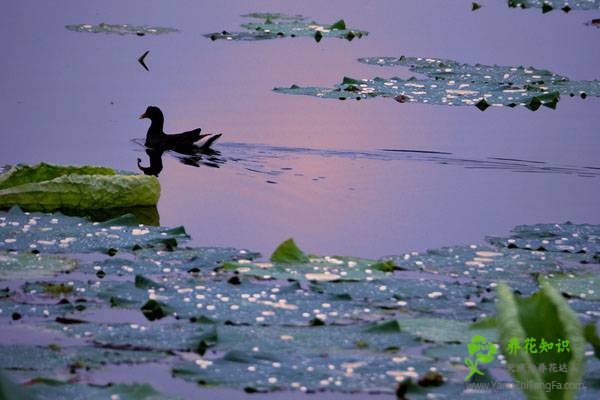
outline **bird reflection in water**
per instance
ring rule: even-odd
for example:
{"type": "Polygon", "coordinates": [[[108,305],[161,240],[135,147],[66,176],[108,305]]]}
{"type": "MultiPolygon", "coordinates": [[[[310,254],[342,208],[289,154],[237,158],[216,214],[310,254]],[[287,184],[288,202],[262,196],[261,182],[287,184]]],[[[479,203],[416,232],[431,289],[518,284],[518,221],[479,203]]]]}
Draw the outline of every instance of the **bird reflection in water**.
{"type": "Polygon", "coordinates": [[[171,149],[151,148],[146,148],[146,153],[149,158],[149,166],[142,166],[142,159],[138,158],[137,163],[138,168],[146,175],[152,175],[158,177],[163,169],[163,164],[162,157],[164,152],[168,151],[183,164],[196,167],[205,166],[213,168],[217,168],[226,163],[226,160],[219,151],[209,148],[194,146],[188,146],[184,147],[179,147],[171,149]]]}
{"type": "Polygon", "coordinates": [[[137,164],[139,169],[146,175],[153,175],[158,177],[163,168],[162,156],[165,151],[172,151],[174,156],[183,164],[198,167],[202,165],[210,167],[217,168],[226,162],[219,152],[211,148],[212,144],[220,138],[221,134],[212,135],[208,134],[201,134],[200,128],[185,132],[176,134],[167,134],[163,132],[164,120],[164,116],[161,110],[157,107],[149,106],[139,119],[151,119],[151,124],[147,133],[145,142],[146,152],[149,157],[149,167],[142,166],[142,161],[139,157],[137,164]]]}

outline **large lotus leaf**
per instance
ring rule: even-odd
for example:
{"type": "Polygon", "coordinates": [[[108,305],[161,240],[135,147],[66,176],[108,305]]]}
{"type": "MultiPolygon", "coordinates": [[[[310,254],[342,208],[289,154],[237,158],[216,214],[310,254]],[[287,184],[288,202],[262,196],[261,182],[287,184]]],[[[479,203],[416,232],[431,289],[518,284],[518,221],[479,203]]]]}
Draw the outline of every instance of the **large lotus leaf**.
{"type": "MultiPolygon", "coordinates": [[[[298,328],[286,327],[263,330],[247,327],[225,327],[219,330],[219,341],[215,348],[235,348],[224,353],[220,352],[177,366],[173,371],[175,376],[194,381],[202,385],[225,385],[253,390],[268,391],[284,389],[352,391],[364,392],[374,391],[388,393],[394,388],[397,382],[412,379],[414,383],[410,390],[410,398],[428,398],[438,393],[442,396],[458,397],[464,390],[463,384],[453,379],[456,374],[463,375],[467,368],[460,364],[435,363],[436,372],[446,380],[440,388],[417,386],[415,381],[423,379],[422,386],[426,385],[424,376],[432,367],[431,359],[418,355],[417,347],[422,345],[396,329],[369,330],[366,326],[359,327],[351,326],[346,327],[322,326],[313,328],[298,328]]],[[[462,353],[463,357],[467,350],[463,348],[462,353]]],[[[479,398],[471,395],[466,398],[479,398]]],[[[468,331],[469,338],[473,335],[468,331]]]]}
{"type": "Polygon", "coordinates": [[[403,56],[399,57],[377,57],[361,58],[357,61],[365,64],[386,67],[407,67],[411,71],[435,80],[455,80],[461,82],[500,82],[506,85],[541,85],[568,81],[567,77],[556,74],[550,71],[531,67],[527,68],[522,66],[516,67],[495,65],[491,66],[480,64],[471,65],[448,59],[425,58],[403,56]]]}
{"type": "Polygon", "coordinates": [[[563,294],[569,297],[576,297],[589,300],[596,301],[600,300],[600,278],[597,273],[593,275],[576,276],[571,274],[565,274],[546,276],[543,279],[563,294]]]}
{"type": "MultiPolygon", "coordinates": [[[[407,394],[411,399],[432,396],[478,399],[483,397],[464,386],[463,380],[468,371],[462,360],[468,353],[467,344],[475,334],[495,341],[497,324],[493,312],[495,283],[504,276],[523,294],[534,292],[538,276],[546,276],[554,286],[562,285],[571,306],[586,323],[595,321],[598,307],[592,287],[578,287],[594,274],[595,264],[579,264],[591,255],[523,250],[514,247],[458,246],[375,261],[343,257],[309,257],[309,263],[284,264],[252,261],[258,255],[235,249],[138,247],[154,243],[129,240],[135,237],[173,238],[185,232],[133,225],[130,216],[99,225],[60,215],[27,214],[13,209],[0,222],[13,252],[6,252],[12,256],[29,253],[33,244],[45,254],[36,236],[23,236],[40,227],[38,234],[63,231],[78,239],[91,232],[90,242],[80,249],[94,251],[98,238],[95,232],[120,235],[125,247],[134,251],[81,256],[74,274],[35,277],[22,286],[12,284],[0,301],[0,320],[6,321],[13,312],[20,314],[12,329],[32,329],[42,335],[67,336],[62,340],[79,343],[73,347],[40,347],[38,343],[0,349],[0,358],[5,358],[12,373],[26,379],[44,375],[56,379],[81,378],[82,368],[69,375],[71,365],[90,367],[90,377],[101,364],[158,362],[173,369],[174,376],[205,385],[214,384],[251,391],[276,389],[393,392],[397,382],[411,378],[407,394]],[[445,378],[440,387],[422,387],[416,383],[433,367],[445,378]],[[151,299],[166,313],[164,318],[148,321],[140,308],[151,299]],[[44,361],[55,353],[55,361],[44,361]],[[560,279],[569,279],[567,287],[560,279]]],[[[59,242],[48,246],[49,251],[80,252],[78,241],[59,242]]],[[[486,377],[496,378],[498,363],[487,364],[486,377]]],[[[509,393],[519,398],[519,391],[509,393]]]]}
{"type": "Polygon", "coordinates": [[[174,270],[182,271],[192,273],[203,273],[208,274],[212,273],[214,269],[220,266],[223,262],[240,259],[251,259],[258,258],[261,254],[232,248],[196,247],[194,248],[181,248],[176,251],[167,251],[151,249],[143,249],[136,252],[137,259],[141,262],[148,262],[160,265],[165,265],[174,270]]]}
{"type": "Polygon", "coordinates": [[[110,249],[130,249],[136,246],[140,247],[159,244],[163,242],[172,246],[174,240],[187,240],[188,236],[182,227],[172,229],[139,225],[131,226],[132,218],[121,218],[103,223],[93,223],[81,218],[65,216],[59,213],[53,214],[32,213],[24,212],[17,208],[13,208],[8,213],[0,212],[0,243],[0,250],[29,251],[34,249],[44,253],[85,253],[97,251],[105,252],[110,249]]]}
{"type": "Polygon", "coordinates": [[[32,377],[43,375],[58,378],[67,376],[70,367],[74,365],[78,368],[100,368],[106,364],[125,364],[145,363],[157,361],[166,357],[165,353],[149,351],[136,351],[107,349],[92,347],[77,347],[39,346],[13,345],[11,346],[0,346],[0,358],[2,362],[0,369],[19,371],[28,371],[32,377]]]}
{"type": "Polygon", "coordinates": [[[342,299],[329,298],[320,293],[304,289],[295,283],[283,282],[267,286],[258,282],[244,281],[238,285],[232,285],[226,281],[214,280],[208,284],[199,280],[163,277],[158,282],[161,287],[157,290],[152,288],[146,289],[137,288],[130,282],[107,282],[92,285],[85,290],[88,295],[102,299],[109,305],[123,308],[138,309],[150,298],[155,299],[171,314],[181,318],[192,319],[202,317],[217,321],[227,321],[232,324],[254,324],[265,325],[288,324],[308,326],[315,319],[332,323],[355,320],[379,318],[376,309],[365,314],[365,304],[359,301],[349,302],[342,299]]]}
{"type": "Polygon", "coordinates": [[[512,231],[512,235],[508,238],[488,237],[487,240],[494,245],[510,248],[519,248],[551,252],[560,252],[593,254],[600,253],[600,225],[578,224],[567,222],[560,224],[548,224],[524,225],[515,227],[512,231]]]}
{"type": "Polygon", "coordinates": [[[436,318],[422,317],[420,318],[403,318],[396,320],[391,320],[371,326],[368,330],[370,332],[405,332],[415,336],[422,340],[429,342],[444,343],[467,343],[471,341],[471,337],[475,334],[484,334],[488,340],[496,340],[495,329],[485,328],[473,328],[470,323],[457,320],[453,320],[444,318],[436,318]]]}
{"type": "Polygon", "coordinates": [[[71,271],[75,268],[76,262],[68,258],[37,254],[24,253],[16,254],[9,252],[0,251],[0,280],[17,279],[27,279],[54,275],[63,272],[71,271]]]}
{"type": "Polygon", "coordinates": [[[509,7],[526,9],[527,8],[540,8],[545,13],[555,9],[559,9],[565,12],[568,12],[572,10],[595,10],[600,9],[600,0],[507,0],[509,7]]]}
{"type": "Polygon", "coordinates": [[[80,312],[90,308],[97,308],[95,301],[91,303],[82,297],[69,296],[69,299],[40,295],[36,292],[25,295],[16,295],[12,298],[4,299],[0,299],[0,316],[10,316],[15,313],[27,323],[36,322],[42,319],[46,320],[50,319],[54,319],[58,317],[81,318],[80,312]]]}
{"type": "Polygon", "coordinates": [[[404,79],[395,77],[391,78],[357,79],[344,77],[343,82],[332,88],[304,87],[293,85],[289,88],[275,87],[276,92],[287,94],[296,94],[344,100],[349,99],[366,99],[376,97],[391,97],[401,103],[413,102],[442,105],[463,105],[476,106],[482,111],[491,106],[525,106],[533,111],[543,105],[554,109],[561,95],[600,96],[600,81],[571,81],[567,78],[548,71],[534,68],[494,66],[463,64],[452,60],[409,57],[384,57],[362,58],[358,60],[366,64],[384,66],[400,66],[409,67],[411,71],[425,75],[425,79],[410,78],[404,79]]]}
{"type": "MultiPolygon", "coordinates": [[[[337,299],[312,290],[303,289],[298,283],[280,282],[267,286],[259,282],[244,280],[237,284],[232,284],[225,280],[212,280],[210,284],[179,274],[174,270],[152,279],[137,274],[133,280],[135,263],[127,261],[127,265],[123,265],[122,276],[129,276],[131,281],[109,280],[110,272],[102,279],[91,280],[87,282],[71,281],[65,288],[70,289],[66,296],[73,302],[82,298],[87,299],[86,308],[93,311],[98,307],[97,300],[101,299],[106,307],[115,307],[138,310],[151,298],[159,302],[166,313],[185,318],[194,318],[202,315],[213,320],[228,321],[237,324],[259,323],[263,325],[288,324],[309,325],[315,317],[332,324],[341,321],[379,318],[376,309],[365,312],[366,304],[363,299],[351,302],[346,301],[343,297],[337,299]]],[[[32,295],[37,294],[35,302],[38,306],[30,308],[26,303],[18,307],[5,307],[6,312],[18,312],[26,316],[40,316],[53,317],[72,311],[72,307],[56,304],[57,299],[49,295],[42,296],[50,284],[46,283],[27,284],[23,290],[32,295]]],[[[75,317],[86,320],[90,319],[84,314],[75,317]]]]}
{"type": "Polygon", "coordinates": [[[45,163],[41,163],[33,166],[27,165],[16,165],[0,175],[0,189],[4,189],[30,183],[38,183],[54,179],[62,176],[71,174],[80,175],[101,175],[112,176],[117,175],[117,172],[111,168],[96,166],[63,166],[45,163]]]}
{"type": "MultiPolygon", "coordinates": [[[[568,294],[562,293],[564,297],[567,297],[567,302],[572,310],[577,313],[578,317],[582,323],[595,323],[600,321],[600,301],[579,298],[575,297],[570,299],[568,294]]],[[[551,282],[550,284],[560,291],[560,288],[555,286],[555,284],[551,282]]]]}
{"type": "Polygon", "coordinates": [[[120,384],[108,385],[103,387],[78,383],[79,384],[49,384],[39,383],[33,385],[28,388],[27,393],[37,400],[50,400],[59,399],[82,400],[103,400],[108,399],[131,400],[161,400],[174,399],[173,397],[164,395],[157,391],[151,386],[147,384],[129,384],[131,385],[120,384]]]}
{"type": "Polygon", "coordinates": [[[158,351],[194,350],[198,344],[198,339],[204,331],[202,327],[188,321],[162,321],[147,322],[143,323],[119,323],[109,324],[105,323],[62,325],[52,322],[44,326],[48,328],[60,330],[70,337],[78,338],[84,338],[104,347],[111,348],[129,350],[158,351]]]}
{"type": "MultiPolygon", "coordinates": [[[[102,299],[106,306],[126,308],[137,310],[151,298],[155,299],[174,315],[185,318],[193,318],[201,315],[216,321],[229,321],[236,324],[258,323],[262,325],[285,324],[310,325],[315,318],[328,323],[345,323],[349,321],[374,320],[394,312],[419,312],[470,320],[479,318],[481,314],[490,312],[492,303],[480,295],[481,290],[472,285],[431,281],[430,275],[381,281],[349,282],[343,285],[333,282],[324,282],[306,287],[294,282],[277,281],[267,286],[263,283],[247,279],[238,280],[236,284],[230,283],[230,279],[213,280],[209,285],[195,277],[190,280],[187,273],[182,274],[168,264],[154,265],[150,267],[162,273],[151,279],[136,274],[140,270],[136,262],[115,260],[115,267],[125,263],[116,272],[120,277],[129,276],[129,281],[109,280],[116,273],[109,271],[104,279],[86,282],[70,282],[73,293],[89,298],[88,306],[95,307],[94,299],[102,299]],[[456,298],[467,299],[461,307],[456,307],[456,298]]],[[[39,285],[28,285],[27,291],[34,289],[39,293],[43,292],[45,284],[39,285]]],[[[53,316],[63,308],[48,306],[44,308],[53,316]]],[[[108,270],[104,266],[94,265],[102,271],[108,270]]],[[[24,315],[32,315],[26,309],[24,315]]],[[[40,315],[38,309],[33,315],[40,315]]]]}
{"type": "Polygon", "coordinates": [[[515,380],[531,383],[531,387],[524,391],[528,399],[574,399],[584,372],[584,340],[582,327],[575,314],[561,295],[546,282],[542,282],[540,291],[528,298],[522,299],[514,296],[511,289],[505,285],[498,286],[498,325],[500,333],[501,349],[506,358],[507,363],[529,365],[565,364],[568,372],[547,370],[542,373],[537,369],[515,370],[511,372],[515,380]],[[546,392],[535,389],[535,385],[542,385],[560,383],[565,389],[546,392]],[[532,337],[535,341],[535,351],[526,351],[524,340],[532,337]],[[553,344],[553,348],[547,351],[541,351],[541,339],[553,344]],[[564,386],[566,381],[573,386],[568,387],[564,386]]]}
{"type": "MultiPolygon", "coordinates": [[[[241,325],[242,326],[222,325],[217,326],[218,338],[216,349],[236,350],[252,352],[256,348],[264,352],[270,353],[277,359],[285,358],[291,356],[292,351],[296,352],[303,348],[305,353],[326,354],[365,354],[364,348],[356,343],[362,340],[367,342],[372,352],[381,352],[389,348],[406,348],[419,345],[411,334],[398,331],[379,331],[370,329],[374,324],[359,323],[348,325],[326,325],[309,327],[291,326],[275,326],[269,327],[241,325]]],[[[391,357],[391,353],[386,353],[386,357],[391,357]]]]}
{"type": "Polygon", "coordinates": [[[424,373],[429,367],[425,358],[417,356],[399,356],[393,353],[382,352],[381,348],[404,347],[415,344],[414,339],[397,332],[386,333],[366,332],[363,326],[327,326],[299,328],[295,327],[273,327],[269,329],[241,326],[219,326],[216,350],[224,349],[223,356],[214,357],[209,355],[202,359],[176,367],[175,375],[207,384],[219,383],[241,388],[248,387],[263,390],[294,387],[298,389],[302,386],[312,390],[323,388],[338,390],[358,390],[365,391],[377,389],[391,391],[396,377],[403,372],[408,375],[412,369],[413,374],[424,373]],[[356,345],[361,341],[369,344],[368,350],[356,345]]]}
{"type": "Polygon", "coordinates": [[[135,207],[116,208],[102,209],[88,209],[84,210],[66,209],[61,209],[60,212],[69,216],[74,216],[83,217],[92,221],[102,222],[117,219],[125,215],[131,216],[135,221],[135,225],[141,224],[151,226],[160,226],[160,216],[156,206],[137,206],[135,207]]]}
{"type": "Polygon", "coordinates": [[[184,274],[188,276],[200,277],[211,274],[215,268],[227,261],[233,261],[239,258],[245,259],[259,257],[259,253],[249,253],[248,251],[231,248],[221,248],[201,247],[199,248],[182,248],[177,251],[170,251],[153,248],[140,249],[133,252],[134,257],[129,253],[124,253],[122,257],[118,254],[113,257],[107,257],[96,262],[82,264],[78,267],[79,271],[92,274],[100,274],[107,279],[138,274],[146,275],[177,274],[184,274]]]}
{"type": "Polygon", "coordinates": [[[297,21],[307,19],[303,16],[298,14],[294,15],[290,15],[281,13],[265,12],[253,12],[251,13],[243,14],[242,17],[249,18],[269,20],[273,21],[274,20],[283,20],[281,21],[290,20],[297,21]]]}
{"type": "Polygon", "coordinates": [[[519,290],[523,293],[533,293],[537,287],[535,277],[541,274],[568,272],[576,272],[581,267],[562,263],[550,254],[546,252],[525,251],[517,249],[501,249],[485,246],[456,246],[427,251],[423,253],[410,253],[400,256],[394,257],[394,262],[402,268],[430,273],[469,282],[480,287],[482,291],[491,292],[499,281],[509,281],[515,290],[519,290]]]}
{"type": "Polygon", "coordinates": [[[249,392],[259,391],[298,390],[313,392],[323,390],[362,393],[367,392],[392,393],[398,381],[408,377],[414,378],[425,373],[429,368],[429,363],[423,360],[408,358],[403,363],[393,362],[401,357],[378,357],[371,354],[348,356],[324,354],[310,354],[298,359],[295,353],[281,361],[271,361],[258,358],[247,362],[231,361],[225,357],[213,360],[200,359],[197,363],[183,363],[175,367],[173,371],[174,376],[195,382],[201,385],[220,385],[243,389],[249,392]]]}
{"type": "Polygon", "coordinates": [[[331,37],[344,38],[350,41],[355,38],[360,38],[369,32],[347,28],[343,19],[335,23],[327,25],[319,24],[315,22],[308,22],[307,18],[300,15],[290,16],[282,14],[268,13],[250,13],[242,16],[257,19],[264,19],[264,22],[252,22],[241,25],[248,31],[238,32],[231,32],[225,31],[206,34],[204,36],[214,41],[219,39],[241,41],[250,41],[276,39],[286,37],[313,37],[318,42],[325,37],[331,37]]]}
{"type": "Polygon", "coordinates": [[[173,28],[153,26],[139,26],[128,24],[113,24],[101,23],[96,25],[88,24],[67,25],[66,29],[77,32],[98,33],[112,34],[125,35],[132,34],[140,36],[143,36],[147,34],[152,35],[166,34],[169,33],[178,32],[178,30],[173,28]]]}
{"type": "Polygon", "coordinates": [[[79,210],[94,209],[103,209],[148,206],[156,206],[160,195],[160,184],[155,177],[145,175],[127,174],[119,174],[115,171],[100,167],[65,167],[43,163],[33,166],[15,166],[0,178],[0,208],[7,208],[16,205],[31,211],[53,211],[61,209],[79,210]]]}
{"type": "Polygon", "coordinates": [[[379,265],[377,261],[351,257],[309,257],[309,262],[305,263],[293,263],[253,262],[246,260],[239,260],[236,262],[228,262],[223,264],[223,269],[230,271],[234,271],[242,275],[251,276],[263,279],[274,279],[283,280],[287,279],[299,281],[347,281],[372,280],[385,277],[386,273],[378,269],[379,265]]]}
{"type": "MultiPolygon", "coordinates": [[[[424,351],[423,354],[428,357],[431,357],[433,361],[442,361],[446,363],[454,364],[459,365],[463,365],[465,356],[465,346],[463,342],[459,344],[446,344],[433,346],[424,351]]],[[[475,332],[479,333],[476,329],[475,332]]]]}
{"type": "Polygon", "coordinates": [[[490,293],[470,282],[465,282],[443,279],[430,274],[399,273],[393,279],[371,282],[348,282],[342,285],[333,282],[326,282],[311,286],[316,290],[326,295],[333,300],[344,300],[358,308],[369,308],[371,313],[379,309],[394,311],[401,313],[420,313],[431,316],[440,316],[465,320],[478,319],[481,314],[488,314],[493,311],[493,302],[489,299],[490,293]]]}

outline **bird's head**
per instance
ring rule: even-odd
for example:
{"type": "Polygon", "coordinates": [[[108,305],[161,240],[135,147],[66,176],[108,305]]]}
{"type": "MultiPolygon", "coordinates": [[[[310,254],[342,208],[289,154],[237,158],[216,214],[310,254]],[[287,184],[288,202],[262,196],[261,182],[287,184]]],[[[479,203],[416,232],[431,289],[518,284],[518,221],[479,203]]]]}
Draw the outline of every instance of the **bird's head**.
{"type": "Polygon", "coordinates": [[[158,107],[154,106],[149,106],[144,113],[139,116],[139,119],[143,119],[146,118],[150,119],[152,121],[160,121],[164,120],[164,117],[162,112],[158,107]]]}

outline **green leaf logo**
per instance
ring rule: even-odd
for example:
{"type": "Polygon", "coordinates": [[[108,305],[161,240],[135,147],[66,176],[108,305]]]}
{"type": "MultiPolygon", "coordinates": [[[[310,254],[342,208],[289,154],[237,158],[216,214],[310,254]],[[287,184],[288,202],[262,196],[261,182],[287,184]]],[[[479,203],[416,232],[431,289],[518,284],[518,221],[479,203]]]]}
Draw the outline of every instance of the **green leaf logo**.
{"type": "Polygon", "coordinates": [[[485,337],[478,335],[472,337],[471,341],[468,345],[468,352],[471,357],[475,355],[475,363],[471,358],[467,357],[465,359],[465,364],[469,367],[470,371],[464,380],[466,381],[471,378],[472,375],[476,373],[480,375],[484,375],[478,368],[479,363],[488,363],[492,362],[497,351],[496,346],[492,343],[487,341],[485,337]]]}

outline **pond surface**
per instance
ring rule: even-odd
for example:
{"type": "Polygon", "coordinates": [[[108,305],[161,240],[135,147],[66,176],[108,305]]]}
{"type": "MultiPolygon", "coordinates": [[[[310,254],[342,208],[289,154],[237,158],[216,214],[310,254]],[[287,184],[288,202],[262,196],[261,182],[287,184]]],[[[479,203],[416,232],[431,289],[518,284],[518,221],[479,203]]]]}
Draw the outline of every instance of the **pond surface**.
{"type": "Polygon", "coordinates": [[[553,13],[508,8],[502,1],[490,2],[476,12],[460,2],[419,1],[383,2],[344,1],[316,2],[179,2],[176,7],[162,2],[67,1],[58,6],[28,0],[8,5],[1,18],[3,95],[0,99],[3,124],[1,163],[38,162],[97,164],[135,171],[137,158],[148,164],[144,149],[131,140],[144,137],[148,122],[136,119],[148,105],[159,105],[166,115],[166,132],[178,132],[201,126],[205,132],[223,132],[222,143],[215,146],[227,161],[218,168],[186,166],[165,153],[161,180],[160,223],[167,226],[184,224],[196,245],[243,247],[269,254],[285,238],[294,237],[301,247],[318,254],[343,254],[372,257],[461,243],[479,243],[486,234],[505,234],[516,224],[545,222],[600,223],[598,178],[579,171],[600,166],[598,155],[600,149],[598,99],[564,98],[555,111],[544,108],[534,113],[524,109],[492,108],[483,113],[473,107],[459,108],[398,103],[387,98],[365,102],[331,101],[273,93],[271,88],[290,84],[332,86],[342,77],[411,76],[407,69],[381,69],[356,62],[358,57],[411,55],[447,58],[473,63],[535,66],[580,80],[597,79],[600,63],[599,31],[584,24],[592,18],[587,12],[553,13]],[[248,42],[209,41],[204,33],[238,30],[245,12],[272,11],[306,15],[325,23],[344,18],[349,26],[369,31],[369,35],[353,42],[328,37],[318,43],[309,38],[248,42]],[[561,173],[447,163],[408,154],[387,159],[360,156],[381,149],[451,152],[447,157],[487,162],[493,157],[545,162],[548,166],[573,168],[575,172],[561,173]],[[179,29],[177,33],[144,36],[79,33],[65,29],[65,25],[101,22],[161,26],[179,29]],[[148,73],[135,60],[147,50],[148,73]],[[344,150],[343,157],[323,150],[344,150]]]}
{"type": "MultiPolygon", "coordinates": [[[[0,62],[2,137],[0,164],[51,162],[65,164],[97,164],[137,172],[137,158],[146,167],[150,163],[142,145],[149,122],[137,118],[150,105],[160,106],[166,116],[165,130],[171,134],[202,126],[203,132],[224,134],[215,147],[221,154],[200,161],[164,153],[159,210],[161,226],[185,226],[194,246],[236,247],[269,255],[280,242],[292,236],[306,253],[373,258],[396,254],[395,262],[409,270],[377,277],[378,289],[366,282],[295,287],[282,270],[274,288],[252,278],[261,265],[240,262],[233,267],[248,274],[241,287],[245,291],[277,290],[307,308],[282,315],[273,326],[289,328],[289,320],[302,321],[297,334],[313,328],[296,314],[333,302],[335,311],[360,314],[359,329],[371,322],[363,305],[372,302],[378,317],[405,316],[401,300],[390,308],[387,291],[412,294],[408,301],[420,317],[437,313],[450,325],[493,313],[493,304],[480,296],[480,281],[446,287],[447,273],[473,257],[497,268],[486,285],[507,279],[526,296],[538,289],[528,269],[518,269],[508,255],[518,254],[546,274],[561,266],[561,272],[579,274],[572,287],[559,279],[553,284],[573,296],[578,294],[597,264],[586,255],[561,254],[561,249],[550,249],[550,255],[530,254],[525,242],[515,249],[498,238],[485,245],[484,236],[506,237],[512,227],[523,224],[565,222],[600,224],[599,98],[563,97],[555,110],[493,107],[482,113],[477,108],[405,104],[382,98],[365,101],[336,101],[274,93],[273,88],[293,85],[331,87],[345,76],[357,78],[412,76],[406,68],[380,68],[356,62],[359,57],[414,56],[445,58],[468,63],[535,66],[578,80],[597,80],[600,69],[600,31],[587,24],[596,13],[511,9],[502,1],[488,1],[475,13],[468,2],[424,0],[370,2],[355,0],[181,2],[143,1],[64,1],[59,4],[28,0],[6,4],[0,17],[0,35],[3,53],[0,62]],[[257,10],[306,15],[324,23],[344,19],[349,27],[370,32],[359,40],[292,38],[252,42],[210,41],[203,34],[239,30],[243,15],[257,10]],[[179,32],[145,36],[74,32],[64,26],[103,23],[172,27],[179,32]],[[443,251],[411,256],[404,253],[452,245],[461,258],[443,251]],[[365,297],[349,304],[344,288],[365,297]],[[146,51],[147,72],[136,60],[146,51]],[[471,309],[471,291],[477,294],[478,307],[471,309]],[[430,270],[410,270],[425,263],[430,270]]],[[[101,330],[110,325],[147,324],[177,343],[197,332],[187,324],[187,337],[163,326],[184,324],[172,316],[156,324],[145,321],[138,307],[148,294],[132,277],[140,272],[162,282],[172,292],[170,305],[186,318],[194,312],[178,290],[196,281],[187,274],[205,250],[155,253],[147,249],[136,255],[121,253],[115,258],[88,259],[71,253],[79,262],[74,272],[49,279],[58,284],[72,279],[77,290],[87,289],[91,307],[68,315],[90,321],[95,339],[112,336],[101,330]],[[117,311],[99,293],[99,281],[106,290],[132,295],[137,305],[117,311]],[[182,269],[153,275],[153,257],[160,257],[182,269]],[[148,271],[121,271],[132,258],[148,271]],[[97,263],[106,270],[107,278],[98,276],[97,263]]],[[[52,318],[65,314],[60,303],[34,296],[36,284],[19,292],[28,276],[7,277],[4,282],[11,288],[0,293],[3,308],[0,347],[14,357],[11,362],[35,363],[35,357],[21,357],[18,349],[59,343],[63,350],[59,363],[76,356],[84,341],[91,366],[98,362],[95,346],[79,328],[65,329],[52,318]],[[14,309],[24,315],[20,322],[8,318],[14,309]],[[50,319],[41,311],[48,305],[50,319]]],[[[187,357],[169,340],[168,362],[153,362],[155,354],[135,369],[117,362],[94,372],[78,372],[82,382],[149,383],[168,395],[191,397],[199,393],[194,381],[203,371],[180,370],[191,380],[173,379],[173,366],[187,357]]],[[[231,269],[214,272],[215,259],[235,261],[241,253],[231,249],[223,255],[206,250],[210,261],[199,277],[228,294],[231,269]]],[[[244,337],[246,324],[219,327],[225,346],[208,355],[222,361],[222,349],[250,351],[251,341],[227,339],[244,337]]],[[[343,326],[325,325],[322,346],[334,352],[340,363],[356,353],[327,342],[351,338],[343,326]]],[[[597,296],[571,302],[581,319],[597,324],[597,296]]],[[[250,323],[263,309],[253,308],[246,314],[213,308],[210,318],[250,323]]],[[[240,389],[203,388],[202,395],[218,398],[248,398],[240,389]]],[[[388,345],[374,333],[365,334],[379,357],[397,362],[378,351],[388,345]]],[[[307,398],[301,393],[288,391],[263,394],[272,399],[307,398]]],[[[319,399],[365,398],[362,394],[325,393],[319,399]]],[[[276,342],[265,335],[279,333],[256,322],[266,333],[249,336],[266,340],[265,348],[276,342]]],[[[394,381],[378,373],[385,363],[373,357],[374,380],[394,381]]],[[[76,261],[59,263],[51,255],[47,265],[70,271],[76,261]]],[[[416,344],[413,332],[403,332],[403,351],[416,344]]],[[[464,346],[451,345],[441,356],[464,354],[464,346]]],[[[310,334],[302,337],[313,352],[321,351],[310,334]]],[[[588,360],[589,376],[597,377],[600,364],[588,360]]],[[[2,244],[4,250],[23,244],[12,237],[2,244]]],[[[388,383],[384,392],[369,398],[394,398],[388,383]]],[[[123,344],[137,343],[138,337],[125,332],[123,344]]],[[[432,366],[428,358],[416,367],[420,374],[432,366]]],[[[32,377],[22,371],[11,376],[20,381],[32,377]]],[[[446,332],[435,320],[431,333],[446,332]]],[[[309,361],[326,367],[314,353],[309,361]]],[[[297,350],[287,353],[300,358],[306,352],[297,350]]],[[[531,249],[541,246],[534,234],[531,249]]],[[[469,270],[479,274],[480,262],[469,270]]],[[[597,246],[597,231],[589,239],[597,246]]]]}

